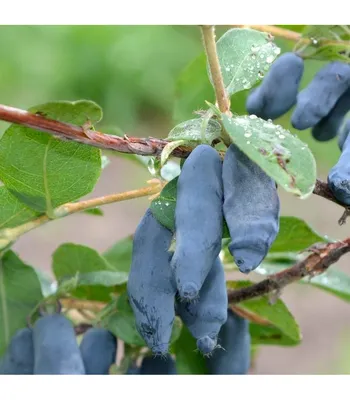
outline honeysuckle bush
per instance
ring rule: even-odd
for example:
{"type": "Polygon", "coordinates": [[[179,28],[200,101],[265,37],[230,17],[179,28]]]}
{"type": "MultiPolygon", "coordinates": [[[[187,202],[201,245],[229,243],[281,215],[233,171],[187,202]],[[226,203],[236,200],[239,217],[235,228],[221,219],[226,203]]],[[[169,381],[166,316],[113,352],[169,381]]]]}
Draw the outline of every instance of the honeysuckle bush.
{"type": "MultiPolygon", "coordinates": [[[[145,348],[145,344],[135,327],[135,320],[126,296],[126,285],[131,262],[132,236],[127,236],[102,253],[85,245],[70,243],[61,244],[53,253],[51,265],[54,281],[33,266],[29,265],[11,248],[20,236],[33,229],[58,218],[67,217],[74,212],[88,212],[92,218],[103,218],[103,202],[75,207],[81,198],[92,191],[108,163],[108,157],[103,150],[87,144],[64,140],[49,133],[19,124],[11,124],[0,138],[0,301],[0,358],[4,353],[15,332],[37,319],[39,307],[60,301],[66,313],[78,326],[81,322],[106,327],[125,343],[124,359],[111,373],[124,373],[145,348]],[[71,310],[89,311],[77,318],[71,310]]],[[[149,171],[151,182],[148,190],[143,189],[130,198],[151,195],[150,208],[159,222],[173,231],[177,183],[182,164],[173,163],[173,152],[180,147],[192,148],[203,143],[212,145],[224,154],[228,140],[234,143],[269,175],[284,190],[302,200],[312,195],[316,180],[316,161],[308,145],[282,126],[251,115],[244,115],[235,109],[235,100],[243,91],[248,91],[259,83],[281,51],[268,33],[246,28],[232,28],[220,37],[216,45],[224,87],[231,102],[230,112],[222,112],[215,100],[214,89],[216,84],[204,53],[192,61],[180,75],[177,82],[177,96],[174,106],[174,127],[163,136],[169,142],[157,156],[113,153],[124,157],[149,171]],[[183,115],[191,115],[190,119],[183,119],[183,115]]],[[[249,318],[253,355],[263,345],[297,346],[303,338],[298,323],[281,298],[271,301],[271,297],[267,295],[240,302],[236,306],[249,318]]],[[[262,277],[285,269],[305,257],[301,253],[316,243],[329,243],[342,238],[330,238],[317,232],[304,221],[291,215],[281,215],[279,233],[266,258],[255,272],[262,277]]],[[[80,126],[88,125],[91,130],[97,129],[103,118],[103,110],[94,101],[78,100],[74,102],[66,101],[52,101],[31,107],[28,111],[47,118],[80,126]]],[[[195,341],[177,316],[174,324],[170,352],[176,356],[177,373],[192,374],[207,373],[203,355],[193,351],[196,347],[195,341]]],[[[301,38],[311,40],[298,43],[296,48],[305,59],[349,61],[343,40],[348,40],[347,31],[339,28],[338,43],[329,44],[326,27],[321,32],[326,41],[314,40],[314,27],[306,27],[301,38]]],[[[350,301],[350,276],[333,266],[324,273],[309,279],[300,280],[301,284],[314,286],[346,301],[350,301]]],[[[228,250],[229,231],[224,225],[221,258],[228,272],[238,270],[228,250]]],[[[237,280],[227,280],[227,287],[232,290],[254,284],[250,276],[242,276],[237,280]]],[[[122,195],[114,201],[126,198],[122,195]]]]}

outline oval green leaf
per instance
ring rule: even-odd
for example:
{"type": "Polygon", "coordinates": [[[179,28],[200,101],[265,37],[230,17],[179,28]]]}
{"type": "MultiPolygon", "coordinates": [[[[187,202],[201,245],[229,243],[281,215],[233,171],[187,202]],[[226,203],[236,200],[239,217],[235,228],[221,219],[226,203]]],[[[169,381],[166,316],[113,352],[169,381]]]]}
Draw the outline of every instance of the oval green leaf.
{"type": "Polygon", "coordinates": [[[177,186],[178,176],[165,186],[161,192],[158,198],[154,199],[151,203],[150,207],[153,214],[156,219],[163,225],[170,230],[174,231],[175,225],[175,210],[177,191],[177,186]]]}
{"type": "Polygon", "coordinates": [[[198,118],[182,122],[173,128],[168,135],[167,139],[171,141],[185,140],[189,142],[194,142],[207,143],[211,144],[214,140],[220,137],[221,131],[221,125],[216,121],[212,119],[206,122],[204,118],[198,118]],[[206,124],[205,129],[202,129],[205,121],[206,124]]]}
{"type": "MultiPolygon", "coordinates": [[[[37,211],[50,214],[54,208],[62,204],[76,200],[92,191],[100,175],[102,163],[100,150],[91,146],[73,142],[63,141],[49,134],[18,125],[12,124],[5,132],[0,141],[0,178],[8,189],[22,202],[37,211]]],[[[88,120],[93,124],[97,123],[102,117],[102,110],[96,103],[88,101],[67,102],[63,101],[49,103],[33,107],[29,111],[41,114],[49,118],[82,126],[88,120]]]]}
{"type": "MultiPolygon", "coordinates": [[[[262,325],[262,329],[272,329],[279,331],[278,343],[282,345],[295,345],[301,342],[301,335],[299,327],[293,316],[281,299],[279,299],[272,305],[270,304],[268,296],[263,296],[261,297],[255,298],[241,302],[237,305],[241,308],[254,315],[261,318],[266,321],[269,325],[262,325]]],[[[262,337],[258,338],[258,336],[252,336],[252,343],[272,344],[276,344],[277,336],[273,337],[264,335],[264,342],[262,337]]],[[[247,287],[253,284],[251,281],[227,281],[227,287],[233,289],[238,289],[243,287],[247,287]]]]}
{"type": "MultiPolygon", "coordinates": [[[[235,28],[226,32],[217,42],[217,51],[224,83],[227,92],[230,97],[235,93],[252,88],[261,79],[268,70],[275,59],[281,50],[271,41],[271,37],[266,33],[256,31],[251,29],[243,28],[235,28]]],[[[210,72],[208,67],[209,76],[211,80],[210,72]]]]}
{"type": "Polygon", "coordinates": [[[14,196],[9,192],[5,186],[0,186],[0,207],[1,211],[0,216],[0,230],[7,228],[11,228],[25,223],[39,216],[40,214],[34,211],[21,202],[14,196]]]}
{"type": "Polygon", "coordinates": [[[288,252],[299,252],[306,249],[312,245],[317,242],[329,242],[329,239],[321,236],[314,231],[306,222],[301,219],[294,217],[288,217],[284,216],[280,218],[280,225],[279,232],[276,239],[270,248],[269,252],[279,253],[288,252]]]}
{"type": "Polygon", "coordinates": [[[312,192],[314,188],[316,180],[316,163],[313,155],[308,146],[287,130],[278,125],[274,125],[272,122],[263,120],[254,115],[232,117],[222,114],[222,118],[225,129],[237,146],[251,159],[255,162],[285,190],[302,198],[308,197],[312,192]]]}
{"type": "Polygon", "coordinates": [[[36,306],[43,298],[42,293],[41,284],[35,270],[31,267],[23,263],[22,261],[13,251],[9,250],[3,254],[0,260],[0,356],[3,354],[13,335],[20,329],[26,327],[27,323],[27,318],[36,306]]]}
{"type": "Polygon", "coordinates": [[[107,301],[110,300],[110,295],[112,289],[101,284],[95,287],[96,283],[91,286],[88,284],[84,286],[78,287],[79,277],[78,273],[83,275],[89,273],[104,271],[114,271],[113,267],[95,250],[86,246],[70,243],[66,243],[58,247],[52,256],[52,268],[57,280],[61,282],[62,287],[69,289],[75,297],[85,298],[93,300],[107,301]]]}

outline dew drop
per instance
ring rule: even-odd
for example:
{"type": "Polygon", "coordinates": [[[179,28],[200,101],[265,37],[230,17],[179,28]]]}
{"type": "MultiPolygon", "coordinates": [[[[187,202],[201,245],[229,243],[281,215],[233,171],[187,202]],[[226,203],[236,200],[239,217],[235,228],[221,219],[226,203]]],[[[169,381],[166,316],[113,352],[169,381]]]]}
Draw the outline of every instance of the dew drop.
{"type": "Polygon", "coordinates": [[[254,114],[253,114],[248,117],[251,119],[257,119],[258,117],[254,114]]]}
{"type": "Polygon", "coordinates": [[[252,136],[252,133],[248,132],[243,135],[248,138],[252,136]]]}
{"type": "Polygon", "coordinates": [[[225,70],[228,72],[230,72],[230,67],[226,67],[225,70]]]}
{"type": "Polygon", "coordinates": [[[281,49],[277,47],[275,47],[274,52],[274,54],[279,55],[281,53],[281,49]]]}
{"type": "Polygon", "coordinates": [[[261,80],[264,76],[264,75],[260,70],[258,73],[258,76],[261,80]]]}
{"type": "Polygon", "coordinates": [[[252,142],[248,141],[245,143],[249,145],[249,144],[252,142]]]}
{"type": "Polygon", "coordinates": [[[266,62],[270,64],[273,62],[274,58],[272,55],[270,55],[266,58],[266,62]]]}
{"type": "Polygon", "coordinates": [[[154,158],[151,158],[148,163],[148,169],[149,171],[152,175],[156,175],[157,171],[155,165],[155,163],[154,158]]]}
{"type": "Polygon", "coordinates": [[[285,137],[285,135],[281,135],[283,134],[279,135],[280,140],[281,139],[284,139],[285,137]]]}

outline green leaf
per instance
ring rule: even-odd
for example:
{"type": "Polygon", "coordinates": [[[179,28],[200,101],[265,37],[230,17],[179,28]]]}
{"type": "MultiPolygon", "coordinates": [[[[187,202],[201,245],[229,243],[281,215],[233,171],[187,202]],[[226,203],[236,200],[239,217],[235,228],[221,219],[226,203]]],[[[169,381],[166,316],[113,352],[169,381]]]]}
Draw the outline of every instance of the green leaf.
{"type": "Polygon", "coordinates": [[[42,299],[41,285],[37,275],[34,269],[24,263],[13,251],[9,250],[3,254],[0,260],[0,356],[3,354],[13,335],[20,329],[25,327],[27,323],[27,318],[32,311],[42,299]]]}
{"type": "Polygon", "coordinates": [[[205,121],[205,118],[198,118],[182,122],[173,128],[170,132],[167,139],[172,141],[185,140],[189,142],[194,142],[207,143],[211,144],[214,140],[220,137],[221,131],[221,125],[216,121],[212,119],[208,121],[205,121]],[[206,123],[206,129],[202,129],[203,124],[204,120],[206,123]]]}
{"type": "Polygon", "coordinates": [[[193,374],[194,375],[204,374],[208,374],[206,363],[204,356],[197,351],[196,341],[189,332],[188,328],[184,325],[181,332],[180,336],[177,342],[175,343],[174,348],[176,356],[176,368],[179,375],[193,374]]]}
{"type": "Polygon", "coordinates": [[[350,25],[309,25],[302,31],[302,39],[296,44],[295,49],[303,58],[324,61],[339,61],[347,63],[350,63],[350,25]],[[309,43],[305,43],[305,39],[310,39],[309,43]]]}
{"type": "MultiPolygon", "coordinates": [[[[72,202],[91,192],[100,176],[101,168],[101,153],[99,149],[79,143],[63,141],[51,135],[29,128],[13,124],[5,132],[0,141],[0,178],[8,189],[21,201],[36,211],[52,214],[52,209],[67,202],[72,202]]],[[[62,102],[49,103],[33,107],[28,111],[41,113],[50,118],[82,126],[88,119],[94,124],[102,118],[102,110],[97,104],[90,101],[62,102]]]]}
{"type": "Polygon", "coordinates": [[[295,136],[280,126],[254,116],[256,115],[232,117],[222,114],[223,123],[226,130],[237,146],[251,159],[256,163],[284,189],[288,192],[292,193],[302,198],[306,198],[312,193],[316,180],[316,163],[313,155],[306,144],[301,141],[295,136]]]}
{"type": "Polygon", "coordinates": [[[22,203],[14,196],[9,192],[5,186],[0,186],[0,207],[1,211],[0,216],[0,230],[2,229],[14,227],[25,223],[39,216],[40,214],[32,210],[22,203]]]}
{"type": "Polygon", "coordinates": [[[308,248],[312,245],[317,242],[330,242],[326,238],[321,236],[315,232],[314,232],[312,228],[307,225],[305,221],[295,217],[280,217],[280,227],[279,232],[275,241],[272,245],[269,252],[298,252],[308,248]]]}
{"type": "Polygon", "coordinates": [[[102,320],[102,323],[104,327],[112,332],[119,339],[123,341],[128,344],[138,346],[146,346],[144,341],[138,332],[135,325],[135,319],[133,313],[121,312],[116,312],[116,313],[102,320]]]}
{"type": "Polygon", "coordinates": [[[153,214],[156,219],[163,225],[170,230],[174,231],[175,223],[175,209],[176,201],[177,185],[178,177],[168,183],[162,190],[158,198],[154,199],[151,203],[150,207],[153,214]]]}
{"type": "Polygon", "coordinates": [[[100,208],[96,207],[97,208],[88,209],[83,211],[84,213],[97,216],[103,216],[104,214],[104,213],[100,208]]]}
{"type": "Polygon", "coordinates": [[[129,273],[131,264],[132,256],[133,240],[133,236],[131,235],[117,242],[102,254],[104,258],[115,271],[119,271],[129,273]]]}
{"type": "MultiPolygon", "coordinates": [[[[338,297],[343,300],[350,302],[350,276],[332,266],[328,269],[323,274],[314,276],[310,279],[309,277],[304,278],[298,282],[303,284],[307,284],[318,288],[326,291],[338,297]]],[[[289,265],[278,263],[267,262],[265,261],[254,271],[257,273],[263,275],[268,275],[277,273],[291,266],[293,263],[289,265]]]]}
{"type": "Polygon", "coordinates": [[[69,287],[75,297],[86,298],[93,300],[109,301],[112,289],[104,286],[85,286],[74,289],[78,283],[77,273],[82,274],[103,271],[113,271],[112,267],[104,257],[100,255],[97,251],[86,246],[69,243],[65,243],[58,247],[52,256],[52,268],[56,278],[63,285],[67,285],[64,287],[69,287]],[[71,285],[68,285],[70,277],[72,278],[71,285]]]}
{"type": "MultiPolygon", "coordinates": [[[[258,81],[262,79],[281,50],[272,42],[268,34],[250,29],[242,28],[235,28],[227,31],[217,42],[217,51],[224,83],[227,92],[229,96],[235,93],[252,88],[258,81]]],[[[208,66],[208,71],[211,82],[212,80],[208,66]]]]}
{"type": "Polygon", "coordinates": [[[105,270],[105,271],[92,272],[88,273],[82,273],[84,274],[79,273],[77,279],[77,286],[93,286],[100,285],[108,287],[116,286],[121,284],[127,282],[128,278],[128,274],[124,272],[116,271],[109,271],[105,270]]]}
{"type": "MultiPolygon", "coordinates": [[[[261,319],[265,320],[268,325],[258,325],[259,329],[253,326],[255,332],[251,332],[252,336],[252,343],[257,344],[269,344],[290,345],[295,345],[301,342],[301,335],[299,327],[294,318],[283,301],[279,298],[272,306],[269,302],[268,296],[262,296],[262,297],[250,299],[239,303],[239,307],[261,319]],[[261,335],[262,330],[270,332],[269,335],[261,335]],[[276,336],[276,332],[278,332],[278,337],[276,336]]],[[[243,287],[247,287],[253,284],[251,281],[227,281],[227,287],[233,289],[238,289],[243,287]]]]}
{"type": "MultiPolygon", "coordinates": [[[[159,196],[151,202],[150,208],[155,218],[163,225],[170,230],[174,232],[175,226],[175,211],[177,195],[177,187],[178,177],[176,177],[167,184],[162,190],[159,196]]],[[[224,220],[223,231],[223,238],[230,237],[229,232],[226,222],[224,220]]]]}
{"type": "Polygon", "coordinates": [[[206,56],[203,52],[202,54],[192,61],[180,74],[176,83],[175,103],[174,105],[173,120],[177,123],[192,117],[194,111],[203,108],[205,100],[213,101],[215,97],[214,92],[207,77],[206,56]]]}
{"type": "MultiPolygon", "coordinates": [[[[146,346],[146,343],[138,332],[136,328],[135,318],[129,302],[127,293],[126,291],[118,296],[117,300],[112,300],[100,313],[101,322],[105,327],[113,332],[118,338],[131,345],[140,346],[146,346]]],[[[175,317],[170,342],[171,347],[178,339],[182,329],[182,323],[179,317],[175,317]]]]}

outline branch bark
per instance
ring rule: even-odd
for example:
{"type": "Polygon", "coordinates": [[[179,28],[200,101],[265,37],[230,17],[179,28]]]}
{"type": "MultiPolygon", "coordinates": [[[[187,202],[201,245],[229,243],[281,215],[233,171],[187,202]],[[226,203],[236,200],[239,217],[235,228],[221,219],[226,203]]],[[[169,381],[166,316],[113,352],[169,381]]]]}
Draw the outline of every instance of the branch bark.
{"type": "MultiPolygon", "coordinates": [[[[24,110],[19,109],[0,104],[0,120],[21,125],[53,135],[62,140],[71,140],[103,149],[146,156],[155,156],[160,155],[163,149],[169,142],[165,140],[150,137],[146,138],[129,137],[125,135],[123,138],[102,133],[97,131],[85,130],[82,127],[50,119],[38,114],[33,114],[24,110]]],[[[313,193],[337,204],[347,209],[348,207],[337,200],[333,195],[328,187],[327,183],[317,180],[313,193]]],[[[180,146],[173,151],[172,156],[180,158],[187,158],[192,150],[190,147],[180,146]]]]}
{"type": "Polygon", "coordinates": [[[228,300],[230,304],[238,303],[247,300],[258,297],[274,292],[280,293],[281,290],[286,286],[307,276],[311,277],[324,273],[329,267],[331,265],[338,261],[342,256],[350,251],[350,237],[341,242],[331,243],[310,249],[311,254],[304,259],[293,266],[282,271],[272,275],[260,282],[251,286],[235,290],[228,290],[228,300]]]}

